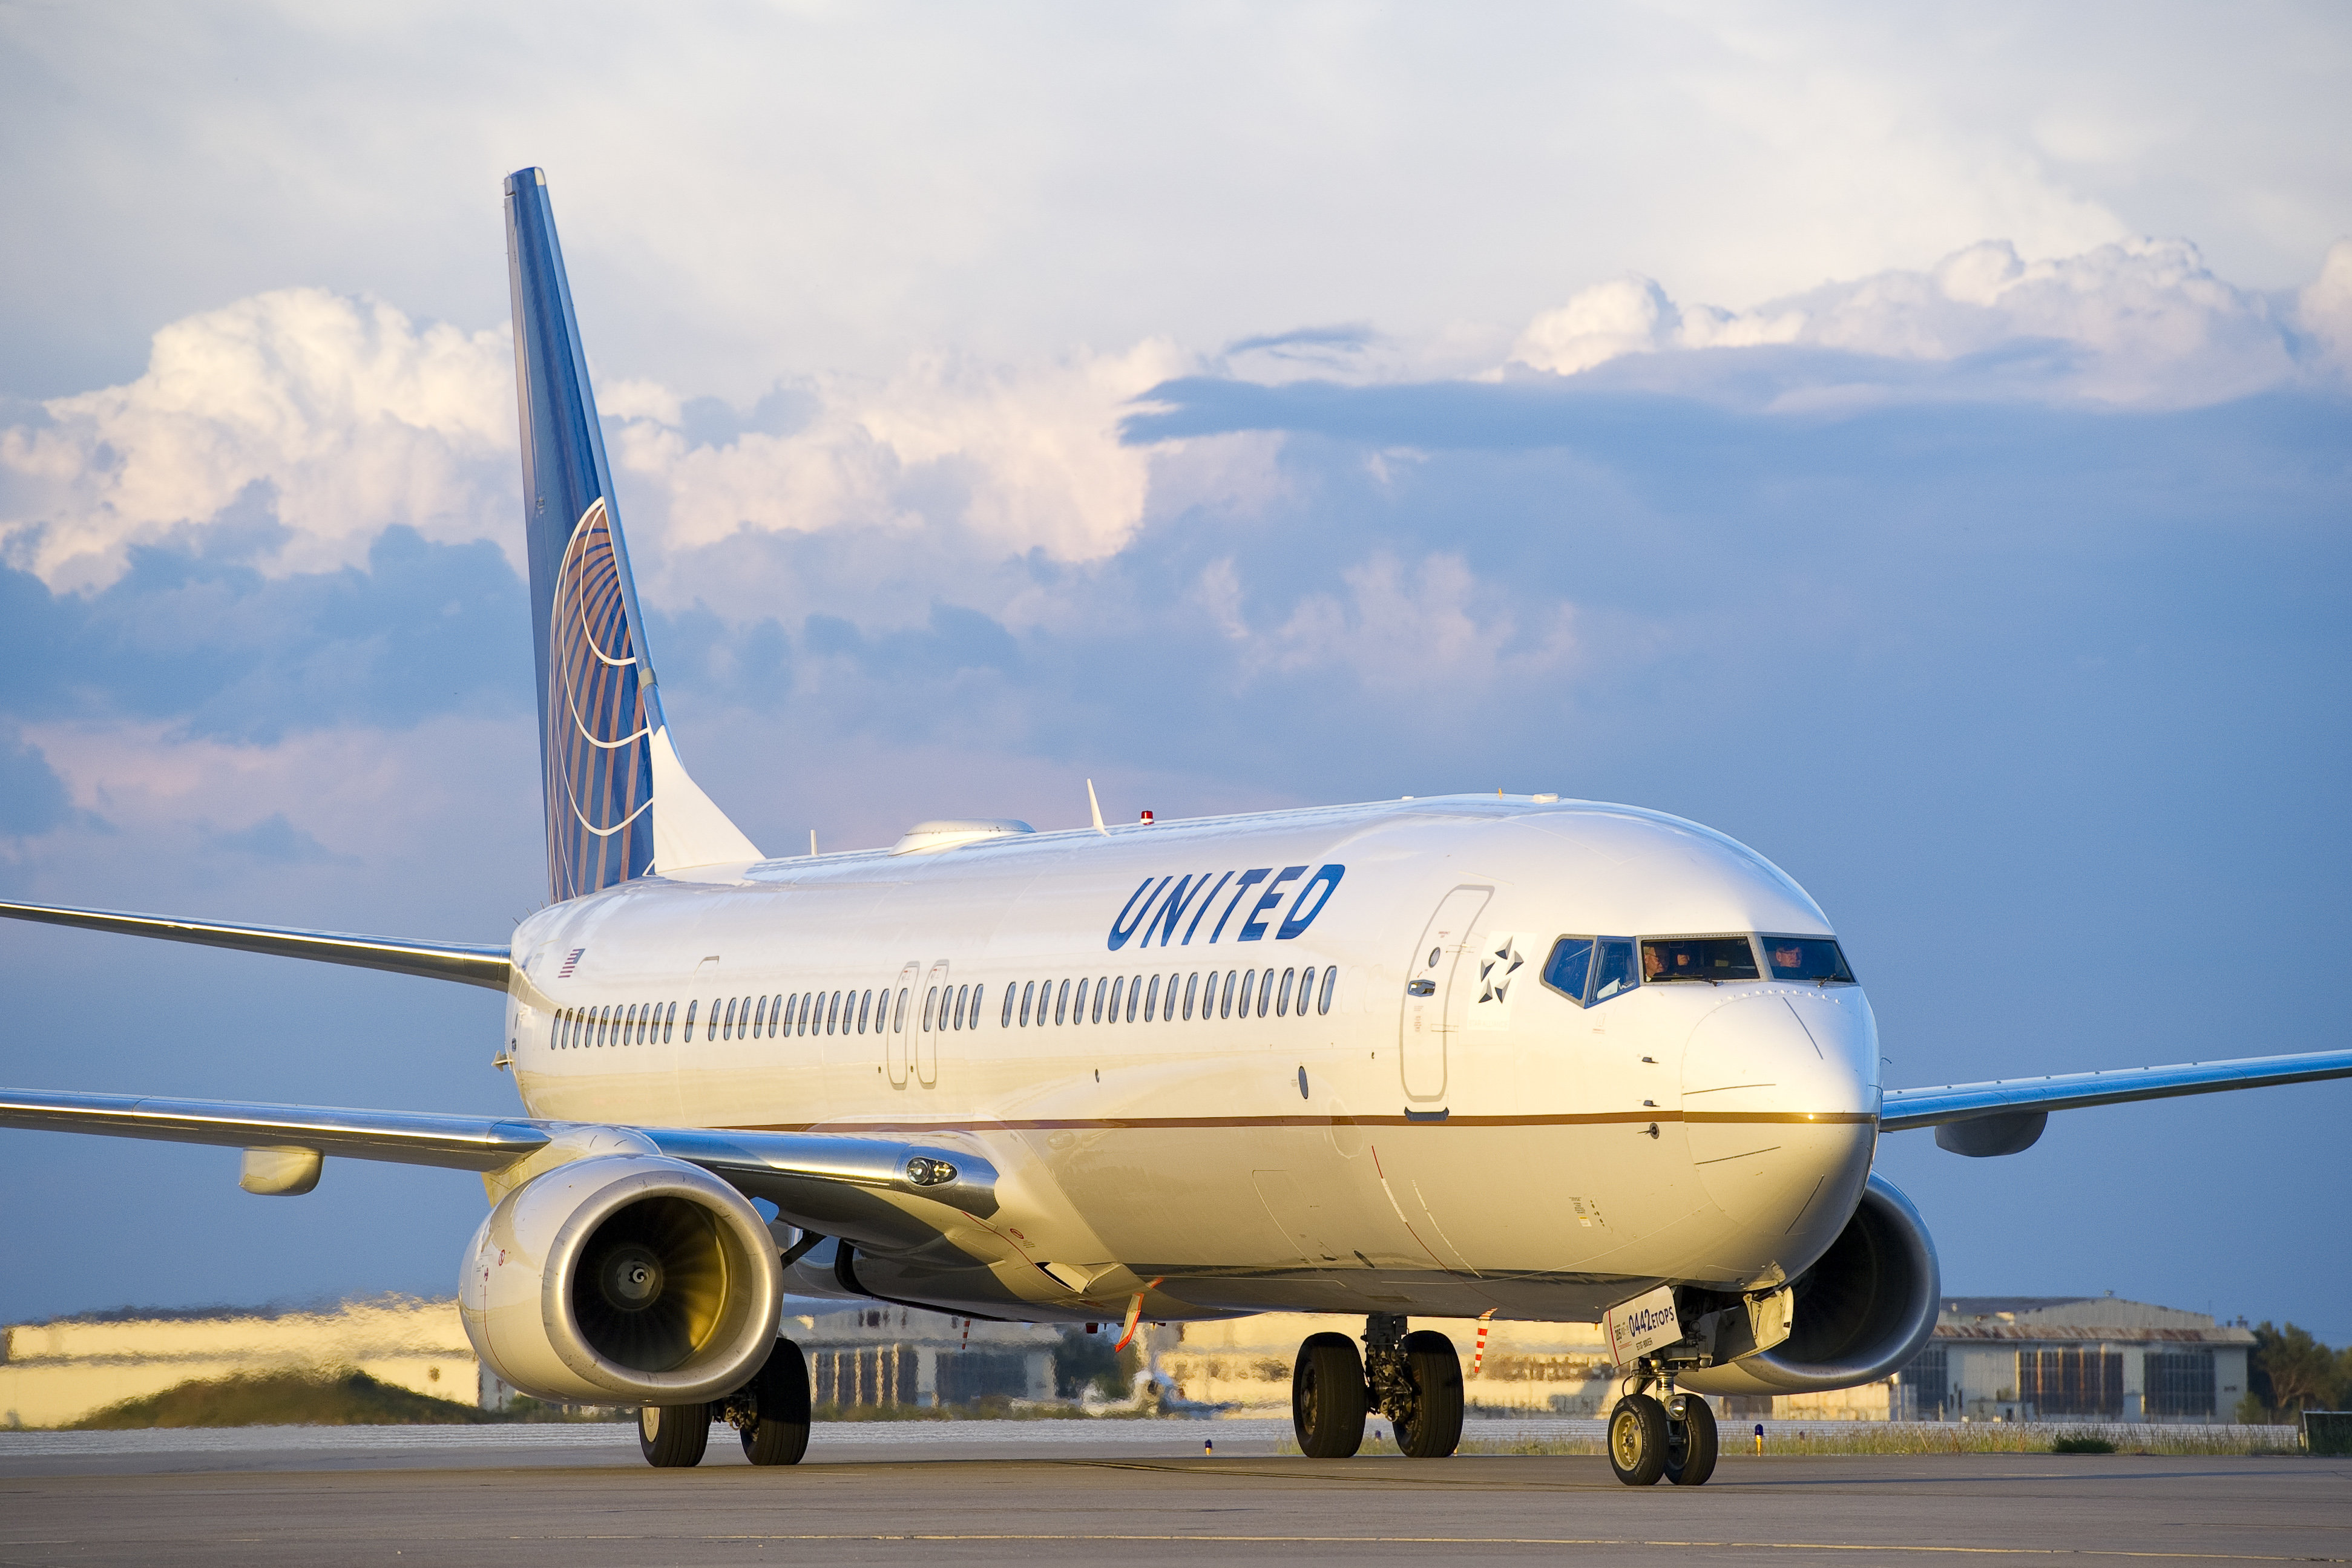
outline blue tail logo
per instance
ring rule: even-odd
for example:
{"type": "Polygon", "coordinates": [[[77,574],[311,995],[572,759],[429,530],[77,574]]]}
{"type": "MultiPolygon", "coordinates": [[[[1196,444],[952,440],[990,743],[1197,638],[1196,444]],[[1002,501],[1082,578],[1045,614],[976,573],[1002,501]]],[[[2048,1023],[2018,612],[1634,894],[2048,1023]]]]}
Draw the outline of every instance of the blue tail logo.
{"type": "Polygon", "coordinates": [[[579,897],[654,872],[757,859],[758,852],[682,771],[664,723],[585,363],[542,171],[529,168],[505,181],[530,573],[534,624],[550,888],[556,901],[579,897]]]}

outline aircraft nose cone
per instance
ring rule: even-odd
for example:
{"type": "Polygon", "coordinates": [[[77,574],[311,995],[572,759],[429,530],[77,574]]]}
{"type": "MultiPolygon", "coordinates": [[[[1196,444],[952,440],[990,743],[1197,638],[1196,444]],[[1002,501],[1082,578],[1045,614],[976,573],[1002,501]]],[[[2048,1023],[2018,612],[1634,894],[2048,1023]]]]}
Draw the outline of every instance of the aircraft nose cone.
{"type": "Polygon", "coordinates": [[[1875,1027],[1859,988],[1843,988],[1834,992],[1769,991],[1736,998],[1706,1015],[1692,1031],[1683,1066],[1685,1122],[1692,1159],[1711,1198],[1743,1225],[1784,1228],[1832,1209],[1841,1224],[1868,1171],[1879,1098],[1875,1027]]]}

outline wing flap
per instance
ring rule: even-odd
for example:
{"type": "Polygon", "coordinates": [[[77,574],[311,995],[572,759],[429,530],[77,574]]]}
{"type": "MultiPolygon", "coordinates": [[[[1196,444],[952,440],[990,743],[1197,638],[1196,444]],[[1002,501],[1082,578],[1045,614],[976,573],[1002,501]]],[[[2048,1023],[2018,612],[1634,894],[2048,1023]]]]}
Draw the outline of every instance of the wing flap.
{"type": "Polygon", "coordinates": [[[2178,1096],[2352,1077],[2352,1050],[2105,1071],[1885,1092],[1879,1124],[1883,1133],[1912,1130],[2020,1111],[2051,1112],[2178,1096]]]}
{"type": "Polygon", "coordinates": [[[146,914],[0,902],[0,916],[80,928],[177,941],[377,969],[507,990],[512,969],[509,948],[503,946],[432,942],[332,932],[176,919],[146,914]]]}

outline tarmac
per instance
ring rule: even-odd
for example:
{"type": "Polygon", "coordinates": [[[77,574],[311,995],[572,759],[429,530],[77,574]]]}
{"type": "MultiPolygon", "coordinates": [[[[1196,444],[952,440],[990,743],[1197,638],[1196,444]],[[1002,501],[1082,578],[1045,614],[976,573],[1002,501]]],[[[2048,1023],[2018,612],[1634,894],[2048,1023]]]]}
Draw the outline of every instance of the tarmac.
{"type": "Polygon", "coordinates": [[[1622,1488],[1599,1457],[1461,1456],[1440,1461],[1406,1460],[1383,1443],[1350,1461],[1315,1461],[1280,1454],[1286,1421],[850,1423],[819,1427],[801,1467],[753,1469],[718,1428],[702,1467],[657,1472],[641,1464],[631,1427],[299,1428],[88,1433],[0,1432],[0,1563],[440,1564],[883,1563],[1270,1563],[1580,1561],[1615,1563],[2035,1563],[2065,1557],[2164,1563],[2352,1563],[2352,1460],[2284,1457],[1990,1456],[1825,1457],[1727,1455],[1705,1488],[1622,1488]]]}

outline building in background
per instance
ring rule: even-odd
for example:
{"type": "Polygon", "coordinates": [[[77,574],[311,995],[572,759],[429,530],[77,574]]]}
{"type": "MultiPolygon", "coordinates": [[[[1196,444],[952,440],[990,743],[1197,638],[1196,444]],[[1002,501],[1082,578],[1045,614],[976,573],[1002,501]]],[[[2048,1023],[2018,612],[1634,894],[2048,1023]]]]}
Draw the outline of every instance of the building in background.
{"type": "Polygon", "coordinates": [[[893,1305],[875,1305],[787,1316],[781,1331],[807,1354],[814,1405],[849,1409],[881,1406],[959,1406],[988,1400],[1047,1401],[1055,1397],[1055,1352],[1062,1341],[1059,1330],[1049,1326],[968,1319],[893,1305]]]}
{"type": "Polygon", "coordinates": [[[1932,1342],[1885,1390],[1888,1407],[1898,1418],[1993,1420],[2083,1419],[2167,1423],[2230,1423],[2248,1386],[2248,1356],[2255,1336],[2243,1323],[2221,1324],[2210,1315],[2107,1296],[2095,1298],[1951,1297],[1946,1299],[1932,1342]]]}

